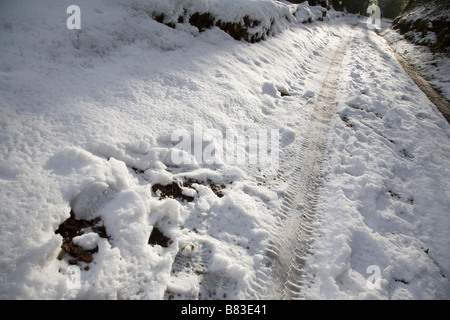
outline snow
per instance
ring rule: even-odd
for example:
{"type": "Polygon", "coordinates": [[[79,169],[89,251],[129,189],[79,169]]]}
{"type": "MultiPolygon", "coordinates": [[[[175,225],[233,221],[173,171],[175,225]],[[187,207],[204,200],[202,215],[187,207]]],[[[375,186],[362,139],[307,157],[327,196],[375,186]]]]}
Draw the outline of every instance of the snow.
{"type": "Polygon", "coordinates": [[[315,230],[320,234],[316,236],[313,255],[306,273],[314,276],[314,284],[308,297],[330,299],[353,298],[425,299],[448,298],[449,289],[447,277],[450,263],[446,249],[449,245],[448,233],[450,226],[448,219],[448,209],[449,199],[446,178],[440,176],[448,174],[448,167],[442,165],[447,162],[449,148],[440,142],[448,139],[448,125],[435,108],[407,77],[397,76],[392,78],[392,72],[398,75],[404,74],[381,38],[369,33],[365,35],[364,45],[358,40],[353,42],[343,63],[342,79],[334,126],[334,130],[329,147],[330,161],[324,174],[326,182],[322,191],[320,204],[321,220],[316,222],[315,230]],[[370,274],[365,269],[372,265],[377,266],[381,269],[380,290],[367,292],[365,281],[370,274]]]}
{"type": "Polygon", "coordinates": [[[97,233],[91,232],[92,233],[87,233],[80,236],[78,236],[73,239],[73,242],[77,245],[81,246],[84,250],[91,250],[95,249],[98,245],[99,236],[97,233]]]}
{"type": "MultiPolygon", "coordinates": [[[[289,16],[297,7],[278,2],[250,0],[203,1],[76,1],[81,10],[81,31],[66,29],[68,1],[21,1],[0,3],[0,53],[0,202],[0,298],[9,299],[163,299],[166,291],[190,298],[207,292],[212,299],[246,299],[259,270],[263,268],[267,245],[280,218],[280,207],[297,160],[298,144],[312,120],[310,116],[334,51],[344,35],[354,35],[343,64],[335,115],[326,152],[327,158],[314,228],[313,247],[306,268],[304,296],[309,299],[429,299],[450,297],[449,216],[449,148],[450,128],[441,115],[400,68],[383,40],[352,16],[341,17],[332,10],[325,22],[302,23],[323,10],[301,4],[297,18],[289,16]],[[205,137],[200,146],[219,146],[227,131],[279,133],[280,162],[269,165],[228,162],[199,162],[195,154],[197,127],[205,137]],[[165,12],[167,22],[176,21],[183,8],[195,12],[209,12],[226,21],[241,21],[245,15],[262,20],[261,28],[268,26],[275,17],[274,32],[264,41],[253,44],[235,40],[217,27],[202,32],[187,23],[177,23],[174,29],[149,18],[155,13],[165,12]],[[99,217],[110,238],[103,238],[89,229],[72,240],[86,250],[97,249],[90,264],[80,261],[80,288],[68,286],[70,258],[57,259],[63,238],[54,232],[73,210],[79,219],[90,220],[99,217]],[[202,287],[195,273],[181,271],[174,277],[171,271],[179,253],[187,259],[199,257],[209,266],[203,280],[211,287],[202,287]],[[163,198],[151,188],[158,184],[164,186],[189,180],[196,181],[181,191],[193,201],[163,198]],[[191,152],[183,151],[184,160],[174,164],[173,152],[180,141],[172,139],[176,131],[192,136],[191,152]],[[368,289],[366,269],[373,264],[380,268],[380,289],[368,289]],[[157,227],[172,241],[167,247],[149,244],[149,236],[157,227]],[[208,184],[224,185],[220,197],[208,184]]],[[[268,135],[268,148],[276,149],[268,135]]]]}
{"type": "MultiPolygon", "coordinates": [[[[394,50],[407,59],[422,72],[432,86],[439,90],[446,99],[450,99],[450,83],[448,79],[448,75],[450,72],[450,58],[446,54],[438,52],[433,52],[426,46],[417,45],[406,40],[399,32],[389,28],[384,31],[384,36],[392,46],[394,50]]],[[[435,35],[432,33],[428,33],[426,39],[432,43],[435,42],[435,35]]]]}
{"type": "Polygon", "coordinates": [[[450,15],[447,4],[437,1],[436,2],[430,1],[430,2],[419,5],[398,17],[399,22],[405,24],[410,24],[410,27],[405,29],[405,34],[401,35],[399,30],[395,30],[391,28],[385,29],[384,36],[391,44],[395,51],[406,58],[422,72],[432,86],[438,89],[449,101],[450,97],[450,85],[448,77],[450,70],[450,58],[448,52],[440,50],[432,50],[428,47],[436,45],[438,40],[435,33],[441,31],[439,21],[449,21],[450,15]],[[426,29],[418,27],[426,22],[428,24],[426,29]],[[412,39],[412,41],[405,40],[412,39]]]}

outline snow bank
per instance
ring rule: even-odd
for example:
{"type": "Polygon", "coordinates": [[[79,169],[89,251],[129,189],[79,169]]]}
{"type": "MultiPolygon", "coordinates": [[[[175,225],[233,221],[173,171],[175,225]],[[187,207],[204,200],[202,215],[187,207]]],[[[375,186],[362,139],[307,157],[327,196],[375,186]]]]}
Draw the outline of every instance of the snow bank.
{"type": "Polygon", "coordinates": [[[159,0],[145,1],[135,0],[127,3],[134,9],[141,12],[145,12],[156,20],[169,26],[175,28],[177,24],[189,22],[189,24],[195,26],[201,31],[216,26],[230,34],[234,39],[238,40],[243,39],[250,42],[255,42],[283,31],[294,19],[292,12],[296,6],[275,1],[261,0],[239,0],[223,1],[215,0],[163,1],[159,0]]]}
{"type": "MultiPolygon", "coordinates": [[[[165,12],[168,19],[178,19],[178,1],[133,2],[77,0],[81,10],[81,30],[68,30],[66,9],[72,1],[19,1],[2,2],[0,33],[0,152],[0,297],[7,299],[161,299],[168,296],[183,298],[240,299],[251,296],[257,271],[263,268],[264,255],[272,230],[280,219],[279,209],[297,160],[298,143],[311,120],[310,116],[325,74],[324,69],[344,33],[351,29],[347,22],[331,21],[329,25],[293,23],[281,33],[257,44],[236,41],[217,27],[202,32],[186,23],[178,23],[173,29],[152,19],[154,12],[165,12]],[[192,149],[182,151],[189,163],[174,163],[171,155],[178,142],[171,139],[173,133],[180,130],[192,137],[195,127],[203,128],[206,146],[219,144],[209,129],[225,134],[226,130],[273,129],[279,132],[280,162],[277,169],[260,164],[198,163],[192,149]],[[54,233],[70,216],[72,211],[77,219],[94,220],[105,229],[106,237],[100,236],[93,226],[85,228],[71,240],[83,250],[93,250],[91,262],[73,261],[68,254],[61,253],[62,235],[54,233]],[[187,261],[196,267],[190,271],[185,266],[187,261]]],[[[331,200],[324,203],[323,238],[330,242],[316,243],[317,259],[310,262],[319,281],[306,293],[311,297],[369,297],[363,289],[365,262],[377,263],[383,271],[383,277],[396,291],[387,291],[389,297],[431,297],[430,285],[442,283],[436,265],[446,274],[447,219],[437,215],[448,202],[446,175],[436,184],[438,169],[445,167],[448,134],[437,113],[416,110],[406,112],[414,99],[423,99],[417,94],[411,98],[405,92],[411,83],[393,82],[402,93],[394,96],[403,108],[388,109],[379,101],[364,107],[371,118],[367,120],[358,118],[367,112],[350,107],[361,103],[353,91],[339,102],[340,112],[361,129],[354,135],[349,134],[344,123],[337,126],[338,134],[333,141],[338,151],[333,158],[337,172],[350,172],[344,183],[331,174],[326,191],[331,200]],[[377,147],[381,173],[374,173],[367,162],[372,136],[364,123],[377,119],[375,113],[383,114],[385,122],[368,123],[380,134],[375,146],[390,145],[387,159],[377,147]],[[421,153],[427,146],[417,142],[422,134],[432,143],[432,152],[421,153]],[[393,146],[381,136],[385,128],[400,143],[393,146]],[[395,130],[411,123],[421,131],[402,133],[395,130]],[[414,180],[408,180],[409,173],[429,188],[423,195],[414,180]],[[412,248],[410,255],[404,252],[395,260],[398,248],[412,248]],[[393,170],[398,178],[392,182],[385,178],[393,170]],[[371,204],[381,209],[371,215],[371,204]],[[428,179],[425,168],[429,164],[432,170],[428,179]],[[419,246],[430,249],[427,255],[419,246]]],[[[193,7],[236,22],[248,15],[270,22],[270,15],[287,13],[287,6],[263,1],[249,1],[215,2],[218,6],[209,6],[206,2],[185,1],[193,7]],[[248,9],[238,13],[239,4],[248,9]]],[[[376,92],[376,85],[364,88],[353,69],[357,92],[376,92]]],[[[383,292],[371,296],[386,297],[386,282],[382,282],[383,292]]]]}
{"type": "Polygon", "coordinates": [[[450,20],[450,9],[448,4],[431,2],[419,6],[397,17],[392,23],[392,27],[385,30],[383,35],[397,53],[403,56],[422,72],[429,82],[445,96],[450,101],[450,84],[448,76],[450,72],[449,39],[448,21],[450,20]]]}
{"type": "Polygon", "coordinates": [[[402,14],[393,20],[393,28],[401,33],[407,39],[416,44],[425,45],[437,50],[443,50],[448,52],[449,48],[448,48],[450,40],[448,22],[450,19],[450,4],[446,3],[441,3],[437,1],[431,1],[428,3],[421,4],[412,9],[402,14]]]}
{"type": "Polygon", "coordinates": [[[286,2],[263,0],[234,0],[225,2],[216,0],[163,1],[159,0],[147,1],[136,0],[125,3],[138,12],[144,12],[157,21],[173,28],[180,28],[180,24],[189,24],[195,27],[200,31],[214,27],[218,27],[229,34],[236,40],[244,40],[253,43],[278,34],[295,22],[308,23],[319,20],[329,19],[328,10],[320,6],[309,6],[307,1],[297,5],[286,2]]]}
{"type": "MultiPolygon", "coordinates": [[[[0,277],[2,298],[48,299],[97,298],[108,299],[135,298],[160,299],[164,297],[175,256],[188,242],[203,249],[202,254],[214,271],[209,282],[220,281],[228,285],[226,293],[229,298],[243,298],[261,260],[283,189],[275,190],[262,186],[251,176],[273,173],[271,169],[263,166],[209,165],[195,163],[174,165],[170,155],[176,144],[170,137],[175,130],[185,130],[192,135],[195,124],[199,124],[206,133],[210,128],[225,134],[226,130],[279,129],[285,147],[293,146],[293,129],[304,122],[305,110],[294,122],[290,110],[300,104],[292,99],[302,97],[304,88],[296,84],[299,77],[315,76],[307,66],[329,42],[327,28],[317,26],[301,35],[288,28],[276,37],[268,38],[269,46],[238,42],[216,27],[201,33],[197,29],[181,23],[174,29],[150,19],[148,14],[120,1],[77,1],[81,11],[81,30],[68,30],[66,26],[68,1],[45,1],[2,2],[0,38],[2,57],[0,64],[0,184],[2,189],[0,215],[0,277]],[[84,250],[95,250],[92,262],[75,261],[80,277],[78,282],[71,283],[71,256],[61,254],[62,236],[54,233],[74,210],[77,219],[100,219],[109,237],[99,237],[88,228],[72,240],[84,250]],[[182,191],[195,199],[190,202],[160,196],[152,186],[186,182],[192,185],[182,191]],[[156,228],[172,241],[168,247],[150,243],[150,236],[156,228]],[[290,94],[282,97],[281,92],[264,93],[265,83],[290,94]],[[290,123],[274,121],[273,113],[290,123]]],[[[224,3],[209,7],[221,18],[242,19],[244,11],[237,14],[238,3],[231,3],[232,10],[225,10],[224,3]]],[[[273,8],[277,14],[287,13],[286,5],[262,3],[261,9],[246,13],[261,18],[273,8]]],[[[212,297],[223,297],[224,292],[214,292],[215,284],[200,290],[198,282],[196,290],[212,297]]],[[[253,9],[256,1],[241,2],[253,9]]]]}

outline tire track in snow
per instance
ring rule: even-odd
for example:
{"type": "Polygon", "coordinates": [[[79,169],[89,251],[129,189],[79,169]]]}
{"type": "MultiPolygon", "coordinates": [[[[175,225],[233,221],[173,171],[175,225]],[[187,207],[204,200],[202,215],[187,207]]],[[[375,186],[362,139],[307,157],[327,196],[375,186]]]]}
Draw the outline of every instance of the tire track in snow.
{"type": "Polygon", "coordinates": [[[319,193],[321,170],[327,143],[331,119],[334,112],[336,93],[340,75],[341,63],[348,46],[349,39],[342,39],[340,44],[333,56],[330,66],[315,104],[310,120],[309,127],[302,143],[298,157],[298,165],[295,169],[287,194],[282,203],[281,210],[282,221],[272,236],[267,252],[265,264],[267,268],[260,270],[255,285],[260,288],[253,291],[255,292],[263,290],[266,296],[260,298],[277,299],[301,299],[301,282],[302,268],[306,260],[308,253],[313,220],[319,193]]]}

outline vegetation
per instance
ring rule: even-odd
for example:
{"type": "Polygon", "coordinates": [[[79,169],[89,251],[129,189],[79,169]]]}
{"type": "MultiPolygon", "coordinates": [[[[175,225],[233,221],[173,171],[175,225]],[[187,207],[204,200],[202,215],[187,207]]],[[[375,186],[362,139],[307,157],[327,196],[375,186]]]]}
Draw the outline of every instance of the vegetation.
{"type": "MultiPolygon", "coordinates": [[[[401,13],[407,10],[413,9],[415,7],[421,4],[429,3],[429,0],[308,0],[309,5],[321,5],[325,7],[332,5],[335,10],[343,11],[344,7],[347,12],[356,14],[367,15],[366,11],[369,5],[373,3],[379,6],[383,17],[394,19],[396,17],[401,13]]],[[[296,3],[300,3],[306,0],[293,0],[289,2],[296,3]]],[[[445,3],[449,3],[450,0],[442,0],[438,2],[445,3]]]]}

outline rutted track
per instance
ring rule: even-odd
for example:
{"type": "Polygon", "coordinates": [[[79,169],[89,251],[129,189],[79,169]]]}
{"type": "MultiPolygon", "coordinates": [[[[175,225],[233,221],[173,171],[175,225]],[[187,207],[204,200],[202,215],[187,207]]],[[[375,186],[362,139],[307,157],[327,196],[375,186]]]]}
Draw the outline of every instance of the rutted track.
{"type": "MultiPolygon", "coordinates": [[[[313,220],[319,193],[322,165],[329,135],[330,124],[334,111],[336,93],[340,74],[341,64],[349,42],[349,38],[343,38],[330,62],[330,66],[317,98],[309,120],[309,124],[298,151],[297,165],[291,178],[286,197],[282,201],[280,214],[283,218],[280,223],[272,232],[272,239],[267,249],[265,267],[259,270],[256,278],[245,293],[248,298],[267,299],[301,299],[301,284],[302,267],[308,254],[313,220]]],[[[192,239],[196,246],[182,248],[175,257],[170,276],[170,280],[164,295],[164,299],[226,299],[221,288],[236,288],[236,281],[224,275],[210,271],[211,257],[211,251],[208,247],[208,243],[192,239]],[[192,283],[191,287],[185,285],[186,282],[192,283]]]]}
{"type": "Polygon", "coordinates": [[[301,299],[301,284],[302,267],[307,257],[312,229],[312,224],[318,198],[322,164],[324,160],[324,154],[328,139],[328,135],[335,104],[336,91],[340,74],[341,62],[346,51],[349,41],[348,39],[342,39],[340,44],[333,56],[330,66],[315,104],[310,120],[298,157],[298,165],[293,176],[286,196],[283,201],[281,212],[283,220],[274,233],[268,249],[266,265],[270,266],[266,272],[261,271],[258,286],[265,288],[265,295],[261,298],[272,299],[301,299]]]}

